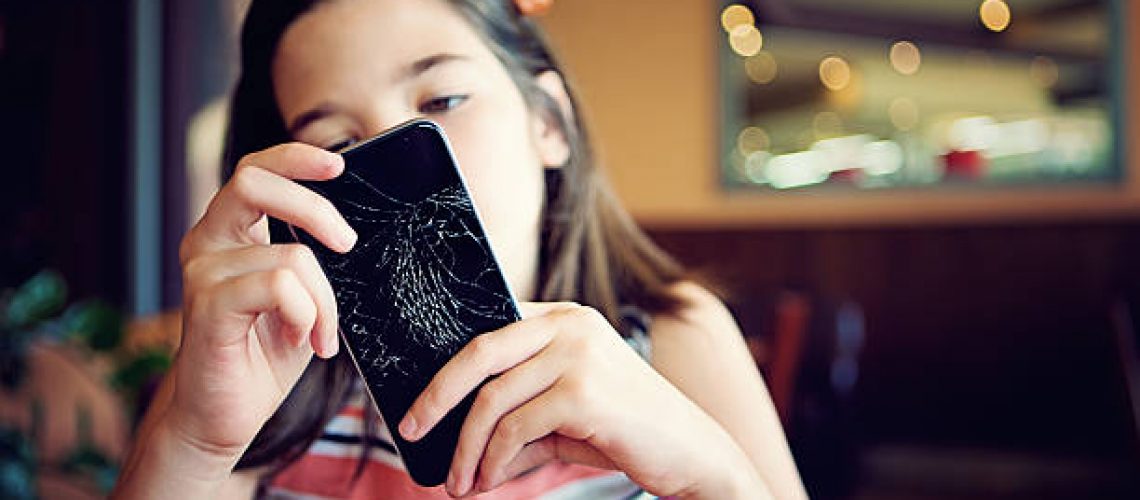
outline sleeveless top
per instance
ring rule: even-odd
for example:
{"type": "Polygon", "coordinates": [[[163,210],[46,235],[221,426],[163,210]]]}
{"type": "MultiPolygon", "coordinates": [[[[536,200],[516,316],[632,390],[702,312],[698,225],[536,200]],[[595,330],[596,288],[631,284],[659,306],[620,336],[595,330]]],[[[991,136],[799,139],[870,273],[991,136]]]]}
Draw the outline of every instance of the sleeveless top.
{"type": "MultiPolygon", "coordinates": [[[[368,454],[360,476],[353,480],[360,462],[364,441],[364,405],[371,404],[359,381],[347,404],[325,427],[323,433],[300,458],[281,471],[270,483],[266,491],[266,498],[278,500],[336,498],[341,499],[451,499],[442,486],[427,488],[415,484],[405,470],[386,425],[380,420],[376,434],[370,436],[368,454]]],[[[554,461],[522,475],[477,498],[483,499],[534,498],[548,500],[600,499],[636,499],[653,498],[619,471],[606,470],[554,461]]],[[[649,316],[639,309],[623,307],[621,328],[629,345],[647,361],[651,358],[648,333],[649,316]]]]}

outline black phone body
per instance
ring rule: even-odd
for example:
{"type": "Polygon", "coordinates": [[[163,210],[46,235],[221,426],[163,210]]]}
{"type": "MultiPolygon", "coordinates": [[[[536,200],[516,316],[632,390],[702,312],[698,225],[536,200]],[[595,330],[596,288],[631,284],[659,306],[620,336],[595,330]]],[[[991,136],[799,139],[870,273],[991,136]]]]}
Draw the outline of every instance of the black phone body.
{"type": "Polygon", "coordinates": [[[396,428],[408,409],[439,369],[476,335],[500,328],[520,319],[516,302],[496,258],[441,126],[426,120],[413,120],[342,151],[346,169],[336,180],[300,183],[330,200],[359,235],[355,248],[343,255],[332,251],[301,230],[271,219],[273,241],[298,241],[312,248],[336,295],[340,335],[394,439],[396,447],[411,477],[420,485],[433,486],[445,481],[462,426],[475,394],[469,395],[425,436],[416,442],[405,441],[396,428]]]}

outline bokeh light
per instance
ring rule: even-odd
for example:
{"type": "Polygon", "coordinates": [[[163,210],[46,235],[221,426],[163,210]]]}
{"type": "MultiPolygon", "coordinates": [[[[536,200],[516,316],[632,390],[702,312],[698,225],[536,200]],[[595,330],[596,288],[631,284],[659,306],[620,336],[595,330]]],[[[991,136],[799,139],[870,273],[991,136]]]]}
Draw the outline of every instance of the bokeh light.
{"type": "Polygon", "coordinates": [[[850,84],[851,76],[851,70],[847,62],[843,59],[837,56],[829,56],[821,61],[819,68],[819,73],[820,79],[824,86],[830,90],[835,91],[841,90],[850,84]]]}
{"type": "Polygon", "coordinates": [[[742,25],[754,25],[755,21],[754,17],[750,9],[744,5],[736,4],[727,6],[723,11],[720,18],[723,29],[728,33],[732,33],[734,29],[742,25]]]}
{"type": "Polygon", "coordinates": [[[748,24],[744,24],[734,27],[729,36],[729,43],[733,51],[744,57],[750,57],[756,55],[763,48],[763,39],[762,35],[754,25],[748,24]]]}
{"type": "Polygon", "coordinates": [[[919,49],[913,42],[907,41],[898,41],[891,46],[889,53],[889,57],[892,67],[901,74],[906,75],[913,75],[919,70],[921,63],[921,53],[919,49]]]}
{"type": "Polygon", "coordinates": [[[750,126],[745,128],[738,134],[737,141],[737,147],[742,155],[747,156],[752,153],[765,150],[770,147],[770,138],[767,132],[762,127],[750,126]]]}
{"type": "Polygon", "coordinates": [[[1011,21],[1011,12],[1009,7],[1004,0],[984,0],[979,8],[979,16],[982,23],[986,28],[994,32],[1001,32],[1008,28],[1011,21]]]}
{"type": "Polygon", "coordinates": [[[759,84],[768,84],[775,80],[778,72],[778,67],[775,59],[768,51],[761,51],[745,60],[745,71],[749,79],[753,82],[759,84]]]}
{"type": "Polygon", "coordinates": [[[763,184],[767,182],[765,172],[765,168],[772,157],[770,152],[762,151],[756,151],[748,155],[744,163],[744,174],[752,183],[763,184]]]}

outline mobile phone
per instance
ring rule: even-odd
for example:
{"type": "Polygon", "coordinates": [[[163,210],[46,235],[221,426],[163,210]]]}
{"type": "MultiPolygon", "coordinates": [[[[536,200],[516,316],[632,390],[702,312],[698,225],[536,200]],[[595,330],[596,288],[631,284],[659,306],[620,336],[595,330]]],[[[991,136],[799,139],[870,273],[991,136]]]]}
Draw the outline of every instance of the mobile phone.
{"type": "Polygon", "coordinates": [[[476,335],[500,328],[520,319],[516,301],[496,259],[489,240],[441,126],[423,119],[410,121],[342,151],[346,170],[334,180],[299,182],[328,199],[359,235],[355,247],[345,255],[333,252],[299,228],[271,220],[273,241],[298,241],[312,248],[337,297],[339,333],[387,427],[409,474],[419,485],[434,486],[445,481],[463,423],[474,399],[474,390],[421,440],[408,443],[396,429],[408,409],[439,369],[476,335]]]}

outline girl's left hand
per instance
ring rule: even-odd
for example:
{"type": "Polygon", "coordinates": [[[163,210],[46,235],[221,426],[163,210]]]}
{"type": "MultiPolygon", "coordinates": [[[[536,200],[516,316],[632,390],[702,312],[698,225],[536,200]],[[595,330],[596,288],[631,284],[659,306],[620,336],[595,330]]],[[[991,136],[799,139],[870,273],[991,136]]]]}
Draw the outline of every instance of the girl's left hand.
{"type": "Polygon", "coordinates": [[[427,433],[445,414],[485,380],[494,377],[480,388],[463,426],[447,482],[446,490],[455,497],[490,490],[519,474],[553,459],[621,470],[646,490],[656,495],[725,498],[742,495],[757,496],[764,490],[753,465],[724,429],[637,355],[597,310],[574,304],[522,304],[526,319],[475,338],[441,369],[402,419],[398,430],[408,440],[417,440],[427,433]]]}

